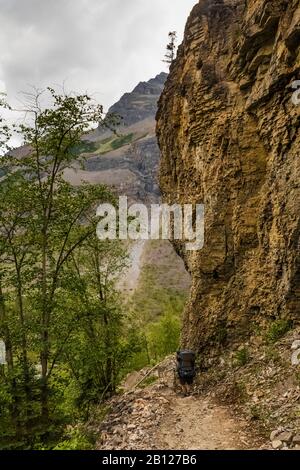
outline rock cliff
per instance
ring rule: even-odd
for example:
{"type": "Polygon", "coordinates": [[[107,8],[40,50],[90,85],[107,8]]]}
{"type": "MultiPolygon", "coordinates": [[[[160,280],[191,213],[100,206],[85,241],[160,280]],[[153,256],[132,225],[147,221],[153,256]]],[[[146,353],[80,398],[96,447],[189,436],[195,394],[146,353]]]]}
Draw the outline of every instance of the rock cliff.
{"type": "Polygon", "coordinates": [[[192,286],[185,312],[182,340],[184,345],[206,353],[212,357],[218,354],[220,348],[251,336],[256,329],[278,318],[300,321],[300,140],[299,136],[300,106],[292,88],[300,77],[300,0],[200,0],[189,16],[182,45],[173,64],[160,101],[157,119],[157,133],[162,156],[160,175],[160,184],[164,200],[170,203],[205,203],[205,244],[202,251],[186,252],[183,243],[174,243],[192,276],[192,286]]]}

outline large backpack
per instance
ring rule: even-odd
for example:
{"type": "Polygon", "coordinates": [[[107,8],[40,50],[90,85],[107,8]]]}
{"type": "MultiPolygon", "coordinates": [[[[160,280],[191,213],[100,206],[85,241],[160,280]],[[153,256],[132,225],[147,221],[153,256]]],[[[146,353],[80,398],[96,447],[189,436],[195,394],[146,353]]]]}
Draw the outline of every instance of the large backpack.
{"type": "Polygon", "coordinates": [[[179,377],[184,378],[191,378],[195,377],[196,373],[195,368],[195,353],[192,351],[188,350],[184,350],[182,351],[178,351],[177,354],[177,369],[179,377]]]}

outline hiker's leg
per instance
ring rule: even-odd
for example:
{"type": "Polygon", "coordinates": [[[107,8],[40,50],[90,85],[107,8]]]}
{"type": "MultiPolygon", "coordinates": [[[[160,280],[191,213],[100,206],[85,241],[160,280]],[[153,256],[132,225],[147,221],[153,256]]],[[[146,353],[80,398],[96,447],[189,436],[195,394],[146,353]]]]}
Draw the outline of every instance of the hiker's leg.
{"type": "Polygon", "coordinates": [[[186,383],[187,393],[189,395],[191,394],[192,390],[193,383],[193,379],[191,378],[189,378],[186,383]]]}
{"type": "Polygon", "coordinates": [[[181,390],[182,395],[185,395],[186,391],[186,383],[184,379],[180,377],[179,378],[181,390]]]}

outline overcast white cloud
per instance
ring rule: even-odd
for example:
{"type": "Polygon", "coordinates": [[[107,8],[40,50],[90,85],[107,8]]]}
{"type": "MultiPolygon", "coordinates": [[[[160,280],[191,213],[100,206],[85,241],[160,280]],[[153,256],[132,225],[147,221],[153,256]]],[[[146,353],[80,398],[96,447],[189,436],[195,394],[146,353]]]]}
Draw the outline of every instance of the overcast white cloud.
{"type": "Polygon", "coordinates": [[[41,87],[65,82],[67,89],[77,91],[87,91],[94,94],[98,101],[106,107],[114,103],[124,92],[129,91],[141,80],[147,80],[166,68],[162,62],[169,30],[177,30],[181,39],[187,17],[196,0],[0,0],[0,80],[5,87],[10,100],[30,85],[41,87]]]}

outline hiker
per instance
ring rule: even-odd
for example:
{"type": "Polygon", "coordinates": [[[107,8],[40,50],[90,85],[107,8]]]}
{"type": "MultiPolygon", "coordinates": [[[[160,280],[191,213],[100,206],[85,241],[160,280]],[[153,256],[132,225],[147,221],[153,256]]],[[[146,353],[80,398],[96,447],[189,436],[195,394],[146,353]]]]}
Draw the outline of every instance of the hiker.
{"type": "Polygon", "coordinates": [[[183,350],[181,351],[177,351],[176,357],[177,361],[177,372],[182,389],[184,395],[189,395],[193,381],[196,374],[195,365],[195,352],[188,350],[183,350]]]}

